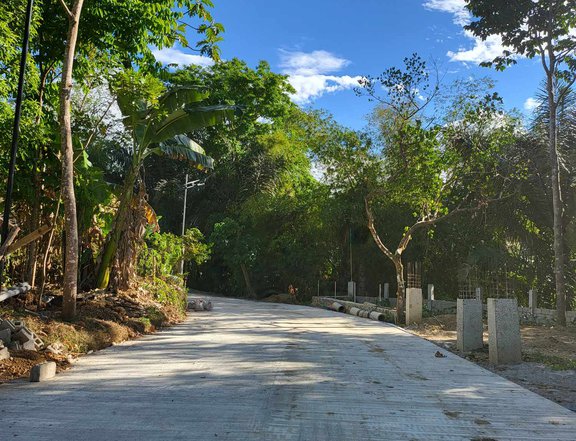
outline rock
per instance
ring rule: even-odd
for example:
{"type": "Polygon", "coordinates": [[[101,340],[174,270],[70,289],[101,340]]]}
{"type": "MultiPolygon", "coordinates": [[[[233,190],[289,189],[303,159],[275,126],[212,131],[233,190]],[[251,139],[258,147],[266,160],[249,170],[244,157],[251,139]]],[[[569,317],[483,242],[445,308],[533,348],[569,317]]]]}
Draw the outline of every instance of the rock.
{"type": "Polygon", "coordinates": [[[0,348],[0,360],[10,359],[10,354],[8,348],[4,347],[2,348],[0,348]]]}
{"type": "Polygon", "coordinates": [[[211,302],[201,298],[199,299],[195,299],[188,303],[188,308],[189,310],[200,311],[209,311],[213,309],[213,306],[211,302]]]}
{"type": "Polygon", "coordinates": [[[60,342],[56,342],[52,344],[47,346],[45,350],[48,352],[49,352],[56,355],[61,355],[63,351],[63,346],[60,342]]]}
{"type": "Polygon", "coordinates": [[[56,363],[51,361],[52,362],[47,362],[39,364],[33,366],[30,372],[30,382],[37,382],[44,381],[53,377],[56,375],[56,363]]]}
{"type": "Polygon", "coordinates": [[[2,340],[5,345],[6,345],[10,344],[12,340],[11,337],[11,333],[12,333],[10,329],[4,329],[0,330],[0,340],[2,340]]]}

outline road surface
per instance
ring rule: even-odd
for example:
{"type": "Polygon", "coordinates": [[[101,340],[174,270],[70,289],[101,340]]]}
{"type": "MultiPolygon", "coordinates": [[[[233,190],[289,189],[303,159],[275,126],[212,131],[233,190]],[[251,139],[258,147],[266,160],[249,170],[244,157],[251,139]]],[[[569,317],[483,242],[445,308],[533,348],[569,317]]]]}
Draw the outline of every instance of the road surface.
{"type": "Polygon", "coordinates": [[[261,303],[216,297],[213,312],[191,313],[186,322],[173,328],[84,357],[73,369],[45,383],[13,383],[0,386],[0,440],[163,440],[272,440],[324,441],[385,440],[576,440],[576,414],[523,388],[450,353],[444,358],[435,357],[437,346],[391,325],[308,307],[261,303]]]}

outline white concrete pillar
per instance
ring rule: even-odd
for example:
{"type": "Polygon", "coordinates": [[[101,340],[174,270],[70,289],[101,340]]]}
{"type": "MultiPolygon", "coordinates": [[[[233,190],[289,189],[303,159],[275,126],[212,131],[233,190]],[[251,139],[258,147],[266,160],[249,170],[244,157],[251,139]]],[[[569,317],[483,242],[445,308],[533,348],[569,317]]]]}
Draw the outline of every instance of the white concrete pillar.
{"type": "Polygon", "coordinates": [[[422,288],[406,288],[406,325],[414,324],[418,324],[422,322],[422,288]]]}
{"type": "Polygon", "coordinates": [[[483,348],[483,338],[482,303],[476,299],[457,299],[457,349],[462,352],[467,352],[478,349],[483,348]]]}
{"type": "Polygon", "coordinates": [[[348,284],[348,289],[347,294],[348,292],[348,297],[352,297],[354,302],[356,301],[356,282],[352,281],[349,281],[348,284]]]}
{"type": "Polygon", "coordinates": [[[476,296],[476,300],[479,300],[482,304],[482,289],[479,287],[477,287],[475,291],[476,296]]]}
{"type": "Polygon", "coordinates": [[[432,301],[435,300],[434,284],[428,284],[428,300],[432,301]]]}
{"type": "Polygon", "coordinates": [[[384,283],[383,298],[385,299],[389,299],[389,283],[384,283]]]}
{"type": "Polygon", "coordinates": [[[529,292],[529,309],[530,309],[533,316],[536,312],[537,306],[537,290],[535,289],[530,289],[529,292]]]}
{"type": "Polygon", "coordinates": [[[519,318],[517,299],[503,299],[487,298],[488,312],[489,352],[489,361],[493,364],[499,364],[518,363],[522,361],[521,352],[521,342],[519,318]]]}

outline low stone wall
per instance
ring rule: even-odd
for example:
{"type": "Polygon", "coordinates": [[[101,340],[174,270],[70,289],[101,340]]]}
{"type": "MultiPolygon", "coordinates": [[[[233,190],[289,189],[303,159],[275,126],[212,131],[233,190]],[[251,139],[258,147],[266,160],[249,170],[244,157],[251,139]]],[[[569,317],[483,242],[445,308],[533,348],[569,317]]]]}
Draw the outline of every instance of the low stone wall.
{"type": "Polygon", "coordinates": [[[349,313],[350,308],[354,307],[371,312],[378,312],[384,314],[385,318],[385,321],[392,323],[396,323],[396,311],[392,308],[383,307],[370,303],[366,302],[362,303],[356,303],[339,299],[335,299],[330,297],[319,297],[315,296],[312,300],[312,305],[327,308],[336,301],[344,306],[346,313],[349,313]]]}
{"type": "MultiPolygon", "coordinates": [[[[555,323],[556,319],[556,311],[552,309],[537,308],[533,311],[532,309],[525,307],[518,307],[519,311],[520,319],[521,323],[527,324],[531,323],[542,324],[551,324],[555,323]]],[[[572,325],[576,325],[576,311],[567,311],[566,316],[567,324],[572,325]]]]}
{"type": "MultiPolygon", "coordinates": [[[[456,314],[456,301],[442,300],[431,300],[423,299],[423,305],[429,310],[435,313],[443,313],[447,314],[452,313],[456,314]]],[[[377,304],[380,302],[378,297],[357,296],[358,302],[367,303],[377,304]]],[[[394,308],[396,307],[396,298],[389,298],[387,300],[387,307],[394,308]]],[[[383,299],[384,303],[386,299],[383,299]]]]}

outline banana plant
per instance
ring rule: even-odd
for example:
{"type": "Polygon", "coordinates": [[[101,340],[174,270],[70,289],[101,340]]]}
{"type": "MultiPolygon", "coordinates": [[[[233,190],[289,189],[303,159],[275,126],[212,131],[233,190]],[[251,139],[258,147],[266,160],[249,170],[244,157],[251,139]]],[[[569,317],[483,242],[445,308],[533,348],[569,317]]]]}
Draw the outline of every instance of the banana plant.
{"type": "Polygon", "coordinates": [[[145,160],[152,155],[159,155],[190,162],[194,167],[203,170],[213,169],[213,159],[207,156],[203,148],[186,135],[192,131],[214,125],[231,119],[238,108],[228,105],[200,105],[208,97],[208,93],[197,88],[185,87],[174,88],[158,97],[154,96],[154,87],[147,87],[145,78],[134,86],[134,78],[138,78],[139,74],[133,74],[128,83],[124,82],[117,92],[117,102],[122,113],[124,126],[130,132],[133,142],[131,164],[124,180],[119,199],[120,204],[112,227],[102,251],[96,282],[98,288],[105,288],[109,285],[110,271],[123,233],[129,226],[127,221],[134,192],[134,188],[145,160]]]}

